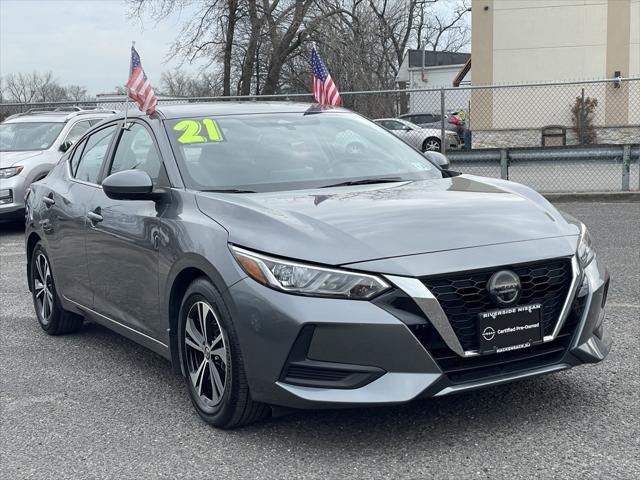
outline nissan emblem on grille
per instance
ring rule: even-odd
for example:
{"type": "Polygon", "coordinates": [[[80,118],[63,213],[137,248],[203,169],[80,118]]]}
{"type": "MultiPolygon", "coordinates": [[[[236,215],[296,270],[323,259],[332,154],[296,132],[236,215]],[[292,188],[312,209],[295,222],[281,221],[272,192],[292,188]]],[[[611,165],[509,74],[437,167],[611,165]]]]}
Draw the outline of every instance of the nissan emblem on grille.
{"type": "Polygon", "coordinates": [[[515,304],[519,300],[521,293],[520,277],[514,272],[509,270],[502,270],[493,274],[489,280],[487,287],[489,293],[494,303],[500,306],[507,306],[515,304]]]}

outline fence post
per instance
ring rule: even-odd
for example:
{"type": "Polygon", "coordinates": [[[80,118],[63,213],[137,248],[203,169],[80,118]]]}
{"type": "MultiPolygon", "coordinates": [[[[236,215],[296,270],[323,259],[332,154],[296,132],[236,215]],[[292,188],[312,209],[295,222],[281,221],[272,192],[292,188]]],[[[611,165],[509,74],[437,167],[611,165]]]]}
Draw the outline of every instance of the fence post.
{"type": "Polygon", "coordinates": [[[441,143],[441,153],[446,154],[445,127],[445,90],[441,88],[440,92],[441,100],[441,139],[440,137],[441,143]]]}
{"type": "Polygon", "coordinates": [[[581,98],[580,109],[579,116],[580,114],[579,123],[579,133],[578,131],[579,139],[579,144],[582,145],[584,144],[584,133],[585,111],[585,91],[583,87],[581,90],[581,98]]]}
{"type": "Polygon", "coordinates": [[[630,187],[629,183],[630,181],[630,168],[631,146],[629,145],[624,145],[623,148],[622,171],[622,191],[629,191],[630,187]]]}
{"type": "Polygon", "coordinates": [[[501,149],[500,154],[501,177],[501,179],[507,180],[509,179],[508,164],[508,150],[506,149],[501,149]]]}

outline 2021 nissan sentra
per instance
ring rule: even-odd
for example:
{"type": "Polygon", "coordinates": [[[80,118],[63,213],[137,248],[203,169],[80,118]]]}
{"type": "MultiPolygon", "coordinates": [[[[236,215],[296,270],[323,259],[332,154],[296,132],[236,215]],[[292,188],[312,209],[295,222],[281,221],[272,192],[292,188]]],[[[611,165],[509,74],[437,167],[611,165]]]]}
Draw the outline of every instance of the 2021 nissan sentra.
{"type": "Polygon", "coordinates": [[[466,175],[442,169],[380,126],[348,110],[289,103],[254,102],[164,106],[151,116],[133,115],[106,120],[86,133],[44,180],[33,184],[28,195],[26,239],[29,283],[39,323],[49,335],[76,331],[87,317],[165,356],[185,378],[190,398],[202,419],[227,429],[268,416],[272,406],[319,408],[397,404],[419,398],[447,395],[604,360],[612,341],[603,320],[609,277],[583,224],[560,213],[535,191],[516,183],[466,175]]]}

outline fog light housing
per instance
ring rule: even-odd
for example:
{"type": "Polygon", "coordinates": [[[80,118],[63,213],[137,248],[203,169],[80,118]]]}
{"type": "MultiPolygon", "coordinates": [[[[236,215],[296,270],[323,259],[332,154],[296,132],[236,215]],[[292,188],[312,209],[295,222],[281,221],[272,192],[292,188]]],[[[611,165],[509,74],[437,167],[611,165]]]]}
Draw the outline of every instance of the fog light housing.
{"type": "Polygon", "coordinates": [[[0,190],[0,205],[13,203],[13,195],[12,190],[8,189],[3,189],[5,190],[0,190]]]}

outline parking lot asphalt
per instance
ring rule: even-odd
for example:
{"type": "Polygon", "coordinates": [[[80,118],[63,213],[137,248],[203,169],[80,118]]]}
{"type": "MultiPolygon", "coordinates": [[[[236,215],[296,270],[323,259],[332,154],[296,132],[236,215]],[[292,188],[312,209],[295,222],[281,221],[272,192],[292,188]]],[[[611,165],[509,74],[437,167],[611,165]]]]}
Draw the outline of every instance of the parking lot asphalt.
{"type": "Polygon", "coordinates": [[[194,478],[324,478],[452,478],[595,478],[624,479],[639,478],[640,459],[640,203],[567,203],[558,206],[586,222],[595,240],[598,254],[608,265],[612,278],[606,318],[614,338],[613,350],[603,363],[461,395],[413,402],[403,406],[347,410],[298,412],[233,431],[218,431],[204,424],[191,407],[182,379],[172,373],[166,360],[94,323],[87,323],[78,334],[50,338],[38,327],[26,282],[22,227],[0,223],[0,479],[44,478],[194,478]]]}

